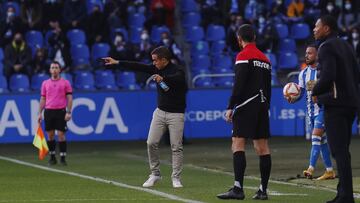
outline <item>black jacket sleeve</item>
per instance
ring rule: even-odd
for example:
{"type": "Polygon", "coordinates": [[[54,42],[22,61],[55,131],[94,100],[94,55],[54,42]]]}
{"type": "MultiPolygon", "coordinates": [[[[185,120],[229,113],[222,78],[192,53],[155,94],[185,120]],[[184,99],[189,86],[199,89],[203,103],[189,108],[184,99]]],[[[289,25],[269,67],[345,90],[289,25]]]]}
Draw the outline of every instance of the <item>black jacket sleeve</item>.
{"type": "Polygon", "coordinates": [[[119,64],[115,67],[121,70],[137,71],[141,72],[145,72],[151,74],[156,74],[157,72],[157,70],[155,66],[147,64],[137,62],[129,61],[119,61],[119,64]]]}
{"type": "Polygon", "coordinates": [[[235,66],[235,75],[234,84],[231,97],[230,96],[230,100],[227,109],[233,109],[238,103],[245,88],[246,80],[247,80],[247,76],[250,70],[248,64],[249,63],[240,63],[235,66]]]}
{"type": "Polygon", "coordinates": [[[183,85],[185,82],[185,74],[183,70],[179,69],[173,74],[164,76],[163,78],[164,82],[170,86],[172,86],[183,85]]]}
{"type": "Polygon", "coordinates": [[[317,96],[324,95],[328,95],[332,92],[332,88],[334,84],[336,77],[336,55],[333,51],[329,45],[324,44],[324,46],[323,46],[319,49],[318,56],[319,63],[321,67],[321,72],[320,77],[313,89],[312,95],[317,96]]]}

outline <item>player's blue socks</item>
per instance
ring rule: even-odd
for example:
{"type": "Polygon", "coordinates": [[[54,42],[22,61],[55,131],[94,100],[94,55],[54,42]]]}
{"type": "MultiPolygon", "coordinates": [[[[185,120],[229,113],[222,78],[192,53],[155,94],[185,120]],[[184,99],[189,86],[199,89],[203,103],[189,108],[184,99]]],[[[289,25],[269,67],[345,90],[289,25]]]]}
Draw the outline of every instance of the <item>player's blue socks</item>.
{"type": "Polygon", "coordinates": [[[320,144],[321,146],[321,138],[320,136],[312,135],[312,146],[310,158],[310,166],[314,167],[315,169],[316,163],[320,154],[321,149],[320,144]]]}
{"type": "Polygon", "coordinates": [[[327,136],[325,134],[322,136],[321,143],[321,154],[325,165],[327,169],[332,169],[332,163],[331,161],[329,148],[327,142],[327,136]]]}

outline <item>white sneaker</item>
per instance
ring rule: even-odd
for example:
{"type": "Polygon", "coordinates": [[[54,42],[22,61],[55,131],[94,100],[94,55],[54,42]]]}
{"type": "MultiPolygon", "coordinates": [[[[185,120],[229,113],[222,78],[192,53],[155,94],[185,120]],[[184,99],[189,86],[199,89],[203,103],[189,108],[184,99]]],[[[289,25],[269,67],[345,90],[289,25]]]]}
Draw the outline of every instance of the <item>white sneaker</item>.
{"type": "Polygon", "coordinates": [[[172,178],[172,184],[174,188],[182,188],[183,186],[181,183],[180,179],[178,178],[172,178]]]}
{"type": "Polygon", "coordinates": [[[162,179],[161,176],[156,176],[151,174],[147,180],[142,186],[145,187],[150,187],[154,186],[156,182],[160,181],[162,179]]]}

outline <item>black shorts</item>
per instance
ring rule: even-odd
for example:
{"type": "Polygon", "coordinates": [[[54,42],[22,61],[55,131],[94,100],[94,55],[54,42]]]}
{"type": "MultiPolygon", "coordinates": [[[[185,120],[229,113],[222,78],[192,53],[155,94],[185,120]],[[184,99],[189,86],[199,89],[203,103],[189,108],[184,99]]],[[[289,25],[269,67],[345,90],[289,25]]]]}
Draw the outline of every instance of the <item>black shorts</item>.
{"type": "Polygon", "coordinates": [[[234,112],[233,119],[233,125],[232,136],[235,137],[247,138],[256,139],[268,139],[270,136],[269,120],[268,107],[269,107],[267,103],[261,103],[257,101],[252,101],[244,106],[239,108],[234,112]]]}
{"type": "Polygon", "coordinates": [[[67,127],[65,119],[66,109],[45,109],[44,113],[45,129],[46,131],[55,130],[63,131],[63,132],[67,131],[67,127]]]}

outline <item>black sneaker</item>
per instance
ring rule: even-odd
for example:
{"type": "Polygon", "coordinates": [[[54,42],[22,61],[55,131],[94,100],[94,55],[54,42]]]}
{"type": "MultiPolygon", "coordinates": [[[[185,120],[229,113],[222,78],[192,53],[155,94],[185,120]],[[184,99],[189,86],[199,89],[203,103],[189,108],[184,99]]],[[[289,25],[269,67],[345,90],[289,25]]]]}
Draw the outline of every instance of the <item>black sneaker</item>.
{"type": "Polygon", "coordinates": [[[57,163],[57,162],[56,158],[50,158],[49,162],[48,160],[48,165],[50,166],[58,164],[57,163]]]}
{"type": "Polygon", "coordinates": [[[268,198],[268,197],[267,193],[260,190],[258,190],[252,198],[252,199],[261,200],[267,200],[268,198]]]}
{"type": "Polygon", "coordinates": [[[220,199],[235,199],[242,200],[246,197],[245,196],[243,191],[237,192],[234,191],[234,188],[230,188],[232,189],[229,189],[229,191],[221,194],[219,194],[216,196],[220,199]]]}
{"type": "Polygon", "coordinates": [[[66,162],[65,158],[61,158],[60,163],[62,164],[60,165],[67,166],[67,162],[66,162]]]}

